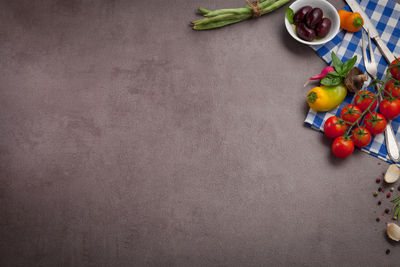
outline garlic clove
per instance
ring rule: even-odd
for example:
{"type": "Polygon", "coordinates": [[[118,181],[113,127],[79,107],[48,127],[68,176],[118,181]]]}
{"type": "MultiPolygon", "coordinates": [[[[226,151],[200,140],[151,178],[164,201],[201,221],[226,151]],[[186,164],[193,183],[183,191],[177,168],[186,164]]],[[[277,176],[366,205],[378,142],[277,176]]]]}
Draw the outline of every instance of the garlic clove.
{"type": "Polygon", "coordinates": [[[400,228],[397,224],[393,223],[388,223],[387,225],[386,232],[389,238],[390,238],[395,241],[400,241],[400,228]]]}
{"type": "Polygon", "coordinates": [[[386,183],[393,183],[395,182],[399,179],[400,175],[400,168],[396,166],[398,165],[392,164],[388,167],[388,168],[385,174],[384,179],[386,183]]]}

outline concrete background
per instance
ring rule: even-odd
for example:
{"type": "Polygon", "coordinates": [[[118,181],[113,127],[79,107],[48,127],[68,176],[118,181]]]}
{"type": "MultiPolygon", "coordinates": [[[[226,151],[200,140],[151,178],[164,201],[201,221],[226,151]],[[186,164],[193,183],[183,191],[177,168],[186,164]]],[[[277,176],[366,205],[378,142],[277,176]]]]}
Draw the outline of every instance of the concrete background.
{"type": "MultiPolygon", "coordinates": [[[[387,167],[386,163],[359,151],[346,160],[337,160],[331,156],[329,139],[302,125],[308,108],[304,97],[311,87],[303,88],[303,84],[310,75],[318,73],[325,65],[310,48],[291,39],[284,27],[284,8],[258,19],[211,31],[193,32],[187,23],[196,18],[195,9],[200,6],[211,9],[242,6],[244,1],[231,0],[163,1],[112,0],[16,1],[0,0],[0,266],[396,266],[400,255],[400,248],[386,239],[384,234],[386,215],[379,224],[374,220],[389,203],[385,201],[381,208],[371,194],[378,186],[375,181],[387,167]],[[391,255],[384,254],[389,247],[391,255]]],[[[342,0],[331,0],[338,9],[345,5],[342,0]]]]}

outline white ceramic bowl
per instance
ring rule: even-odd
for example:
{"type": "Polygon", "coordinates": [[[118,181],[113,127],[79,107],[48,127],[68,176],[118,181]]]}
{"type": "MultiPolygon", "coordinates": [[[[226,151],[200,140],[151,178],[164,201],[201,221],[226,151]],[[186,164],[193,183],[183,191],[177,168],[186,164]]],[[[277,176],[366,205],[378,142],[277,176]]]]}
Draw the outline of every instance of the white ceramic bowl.
{"type": "Polygon", "coordinates": [[[320,39],[317,39],[313,41],[307,41],[300,39],[297,35],[295,31],[295,27],[290,23],[286,17],[286,12],[285,15],[285,25],[287,30],[292,37],[296,40],[302,43],[309,45],[320,45],[325,43],[329,41],[335,37],[339,31],[340,25],[340,19],[337,11],[335,7],[326,0],[297,0],[290,5],[290,8],[296,13],[301,7],[306,6],[310,6],[315,9],[316,7],[321,8],[323,12],[323,16],[329,18],[331,21],[331,28],[328,34],[324,37],[320,39]]]}

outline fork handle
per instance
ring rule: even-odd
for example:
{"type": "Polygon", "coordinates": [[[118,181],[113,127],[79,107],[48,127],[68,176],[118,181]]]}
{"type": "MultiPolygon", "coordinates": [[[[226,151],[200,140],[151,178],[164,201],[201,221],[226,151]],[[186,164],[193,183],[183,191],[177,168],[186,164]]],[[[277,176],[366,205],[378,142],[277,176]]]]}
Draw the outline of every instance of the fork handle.
{"type": "Polygon", "coordinates": [[[386,146],[389,157],[392,161],[396,163],[400,161],[400,157],[399,148],[396,139],[391,123],[391,121],[388,121],[385,131],[385,138],[386,146]]]}
{"type": "MultiPolygon", "coordinates": [[[[399,162],[400,160],[400,150],[392,127],[391,120],[387,120],[387,125],[385,129],[385,143],[389,158],[395,163],[399,162]]],[[[377,85],[379,91],[381,85],[377,85]]],[[[380,100],[382,100],[382,96],[380,96],[380,100]]]]}
{"type": "MultiPolygon", "coordinates": [[[[385,143],[389,158],[395,163],[396,163],[400,162],[400,150],[392,127],[391,120],[387,120],[387,125],[385,129],[385,143]]],[[[377,84],[378,90],[380,90],[380,86],[381,85],[377,84]]],[[[380,101],[382,100],[382,96],[380,96],[380,101]]]]}
{"type": "MultiPolygon", "coordinates": [[[[388,120],[386,125],[385,132],[385,139],[386,149],[388,153],[390,160],[396,163],[400,161],[400,152],[399,145],[397,142],[396,137],[394,133],[392,125],[392,121],[388,120]]],[[[381,95],[380,100],[382,100],[382,96],[381,95]]],[[[380,87],[380,84],[376,86],[380,87]]]]}

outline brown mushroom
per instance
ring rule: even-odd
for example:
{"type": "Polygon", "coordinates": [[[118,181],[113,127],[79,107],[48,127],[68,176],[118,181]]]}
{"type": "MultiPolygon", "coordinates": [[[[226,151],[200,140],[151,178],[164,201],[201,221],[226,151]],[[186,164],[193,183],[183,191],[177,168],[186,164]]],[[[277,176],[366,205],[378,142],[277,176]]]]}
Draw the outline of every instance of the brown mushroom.
{"type": "Polygon", "coordinates": [[[353,67],[347,74],[346,78],[344,79],[344,83],[347,88],[349,91],[354,93],[359,91],[361,90],[364,83],[364,82],[368,80],[368,76],[362,72],[362,70],[357,67],[353,67]]]}

